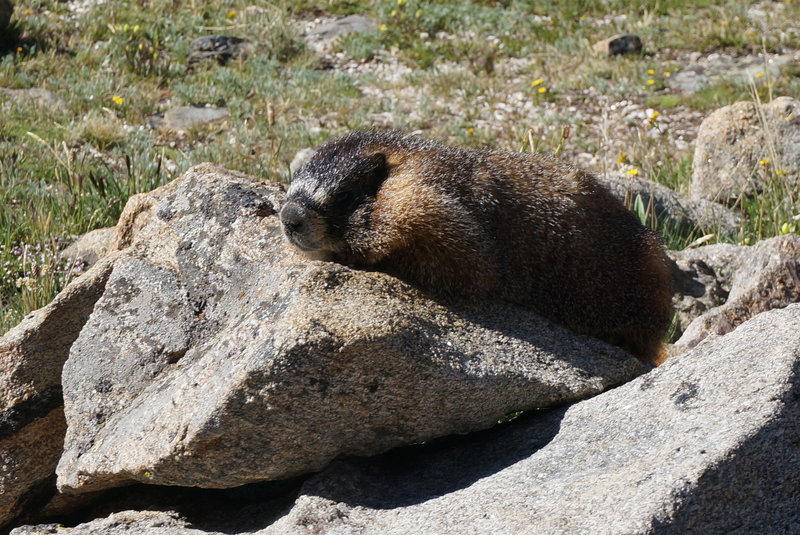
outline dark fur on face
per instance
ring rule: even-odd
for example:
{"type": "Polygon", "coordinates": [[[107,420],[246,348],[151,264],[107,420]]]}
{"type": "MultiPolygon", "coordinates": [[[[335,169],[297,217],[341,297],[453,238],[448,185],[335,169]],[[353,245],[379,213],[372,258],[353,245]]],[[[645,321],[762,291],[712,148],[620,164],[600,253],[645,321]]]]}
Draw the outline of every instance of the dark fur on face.
{"type": "Polygon", "coordinates": [[[312,258],[337,260],[353,252],[347,241],[348,230],[369,227],[370,216],[377,192],[389,173],[387,155],[369,146],[355,134],[342,139],[323,145],[295,175],[287,193],[286,203],[281,211],[281,219],[286,236],[290,242],[312,258]]]}

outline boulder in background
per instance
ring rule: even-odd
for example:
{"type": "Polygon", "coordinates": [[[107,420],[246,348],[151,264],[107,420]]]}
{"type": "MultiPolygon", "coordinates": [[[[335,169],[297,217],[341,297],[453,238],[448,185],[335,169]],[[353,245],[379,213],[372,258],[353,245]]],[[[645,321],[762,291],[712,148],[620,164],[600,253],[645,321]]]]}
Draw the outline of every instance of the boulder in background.
{"type": "Polygon", "coordinates": [[[780,97],[762,106],[751,102],[739,102],[716,110],[704,120],[699,129],[696,144],[691,192],[692,197],[728,204],[743,196],[751,196],[762,191],[767,180],[775,180],[785,183],[785,187],[791,189],[796,187],[800,170],[800,102],[790,97],[780,97]]]}

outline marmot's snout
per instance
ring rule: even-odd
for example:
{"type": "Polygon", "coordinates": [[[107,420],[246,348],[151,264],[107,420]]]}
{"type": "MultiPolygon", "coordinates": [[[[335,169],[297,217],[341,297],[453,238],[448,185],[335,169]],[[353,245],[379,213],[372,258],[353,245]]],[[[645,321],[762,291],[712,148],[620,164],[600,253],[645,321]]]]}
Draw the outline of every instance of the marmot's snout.
{"type": "Polygon", "coordinates": [[[318,213],[296,202],[289,200],[280,211],[280,218],[284,233],[289,242],[307,255],[320,260],[331,248],[327,234],[325,221],[318,213]]]}
{"type": "Polygon", "coordinates": [[[305,209],[298,204],[293,202],[287,202],[280,211],[280,218],[284,232],[288,240],[294,245],[303,250],[315,249],[314,245],[318,240],[319,236],[314,236],[311,223],[311,214],[305,209]]]}
{"type": "Polygon", "coordinates": [[[305,210],[295,203],[286,203],[280,212],[280,217],[285,233],[290,238],[295,235],[302,235],[303,233],[307,217],[305,210]]]}

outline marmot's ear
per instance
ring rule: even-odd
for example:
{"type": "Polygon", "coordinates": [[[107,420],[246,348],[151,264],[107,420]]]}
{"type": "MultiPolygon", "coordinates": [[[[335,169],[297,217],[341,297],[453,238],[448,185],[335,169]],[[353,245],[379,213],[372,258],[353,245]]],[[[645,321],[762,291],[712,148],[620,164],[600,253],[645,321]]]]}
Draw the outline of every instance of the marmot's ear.
{"type": "Polygon", "coordinates": [[[379,152],[367,156],[366,174],[373,186],[379,186],[388,176],[390,169],[386,154],[379,152]]]}

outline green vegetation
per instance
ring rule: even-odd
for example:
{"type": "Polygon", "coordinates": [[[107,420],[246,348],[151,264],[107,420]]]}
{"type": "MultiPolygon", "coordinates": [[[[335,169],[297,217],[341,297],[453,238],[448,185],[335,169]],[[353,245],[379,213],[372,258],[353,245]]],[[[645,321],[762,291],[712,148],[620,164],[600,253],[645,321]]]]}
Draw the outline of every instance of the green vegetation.
{"type": "MultiPolygon", "coordinates": [[[[688,95],[669,93],[651,96],[646,99],[647,105],[659,109],[671,109],[679,106],[683,106],[699,110],[713,110],[737,101],[752,100],[752,89],[746,82],[722,81],[702,88],[695,92],[688,95]]],[[[770,90],[775,88],[768,88],[763,84],[757,88],[759,96],[762,100],[767,100],[770,90]]]]}
{"type": "MultiPolygon", "coordinates": [[[[785,2],[783,15],[761,24],[747,18],[750,2],[667,0],[576,0],[571,2],[506,0],[439,1],[403,0],[291,0],[265,1],[123,0],[98,4],[90,0],[17,0],[10,38],[0,42],[0,88],[46,88],[63,99],[63,105],[40,106],[0,96],[0,334],[49,300],[80,270],[59,259],[58,251],[77,234],[114,224],[130,195],[156,188],[197,163],[208,161],[268,179],[286,181],[295,152],[357,127],[388,126],[417,130],[465,146],[557,152],[570,159],[584,153],[597,157],[596,171],[626,170],[686,193],[691,175],[691,152],[665,143],[677,123],[663,123],[657,114],[705,111],[739,100],[798,94],[800,79],[796,67],[786,67],[778,77],[746,83],[722,80],[690,96],[673,89],[674,78],[690,52],[742,54],[800,48],[800,33],[790,26],[800,18],[800,2],[785,2]],[[339,63],[328,69],[303,38],[303,28],[316,19],[356,13],[368,15],[378,23],[375,30],[342,38],[332,50],[339,63]],[[226,106],[232,115],[229,122],[178,134],[147,128],[149,118],[174,106],[226,106]],[[254,43],[251,56],[220,65],[214,61],[188,66],[189,43],[197,37],[215,34],[234,35],[254,43]],[[643,57],[607,58],[592,54],[591,43],[622,31],[640,34],[647,48],[643,57]],[[609,135],[600,118],[607,106],[622,99],[656,110],[645,121],[630,119],[609,135]]],[[[748,242],[795,229],[796,202],[776,176],[775,187],[759,200],[742,199],[736,208],[749,219],[738,240],[748,242]]],[[[707,232],[658,228],[671,248],[684,247],[707,232]]]]}

